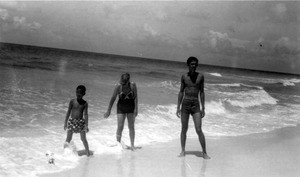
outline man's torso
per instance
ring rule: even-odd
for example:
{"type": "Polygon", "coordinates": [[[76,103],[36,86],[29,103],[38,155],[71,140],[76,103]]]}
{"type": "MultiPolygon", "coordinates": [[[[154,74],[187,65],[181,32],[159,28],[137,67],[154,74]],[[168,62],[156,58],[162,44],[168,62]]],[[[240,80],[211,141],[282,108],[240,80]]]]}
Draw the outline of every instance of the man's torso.
{"type": "Polygon", "coordinates": [[[184,99],[189,99],[193,100],[194,99],[198,99],[198,97],[200,90],[203,77],[203,75],[199,73],[198,72],[197,77],[194,83],[190,77],[187,72],[186,74],[183,75],[184,93],[184,99]]]}

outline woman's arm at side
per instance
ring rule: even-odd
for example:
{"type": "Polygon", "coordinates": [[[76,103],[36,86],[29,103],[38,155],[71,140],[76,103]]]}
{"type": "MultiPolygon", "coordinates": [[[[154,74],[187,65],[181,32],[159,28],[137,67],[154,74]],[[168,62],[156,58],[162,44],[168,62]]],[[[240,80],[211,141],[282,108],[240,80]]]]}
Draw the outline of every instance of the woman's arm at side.
{"type": "Polygon", "coordinates": [[[104,118],[108,118],[110,114],[112,107],[115,101],[119,91],[120,85],[121,84],[117,84],[114,90],[112,97],[111,97],[109,105],[107,111],[104,115],[104,118]]]}
{"type": "Polygon", "coordinates": [[[137,87],[135,83],[131,84],[133,85],[133,89],[134,95],[135,101],[134,99],[135,103],[134,116],[136,117],[138,114],[138,98],[137,87]]]}

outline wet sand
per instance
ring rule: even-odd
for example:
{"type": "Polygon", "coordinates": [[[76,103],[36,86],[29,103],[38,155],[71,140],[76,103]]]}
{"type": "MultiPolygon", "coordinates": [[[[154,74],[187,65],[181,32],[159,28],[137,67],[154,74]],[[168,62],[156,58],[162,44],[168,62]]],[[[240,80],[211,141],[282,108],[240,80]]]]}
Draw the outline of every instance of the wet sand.
{"type": "Polygon", "coordinates": [[[289,127],[266,133],[255,134],[244,136],[215,138],[217,137],[206,137],[207,145],[207,151],[211,159],[205,161],[202,157],[200,144],[197,139],[187,139],[186,149],[188,154],[184,157],[177,157],[180,151],[180,139],[165,143],[159,143],[146,146],[133,152],[129,150],[123,150],[120,154],[100,155],[96,152],[91,158],[84,157],[80,160],[80,164],[76,168],[58,173],[47,174],[39,175],[42,177],[242,177],[276,177],[274,176],[294,177],[300,175],[300,125],[293,127],[289,127]]]}

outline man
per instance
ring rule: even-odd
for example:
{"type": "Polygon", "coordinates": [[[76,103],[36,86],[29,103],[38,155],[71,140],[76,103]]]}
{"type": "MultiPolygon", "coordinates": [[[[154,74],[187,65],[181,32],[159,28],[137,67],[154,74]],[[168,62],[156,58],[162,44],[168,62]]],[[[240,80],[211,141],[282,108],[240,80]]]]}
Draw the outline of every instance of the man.
{"type": "Polygon", "coordinates": [[[198,59],[195,57],[189,57],[187,61],[187,65],[189,69],[189,72],[183,75],[182,74],[180,91],[178,95],[177,113],[176,113],[179,118],[181,118],[182,129],[181,132],[181,145],[182,151],[179,155],[179,157],[185,156],[186,134],[188,129],[189,115],[192,115],[195,127],[198,137],[200,143],[203,151],[203,159],[211,159],[207,154],[206,149],[205,139],[204,135],[202,131],[202,119],[205,115],[205,108],[204,103],[205,99],[204,92],[204,76],[195,71],[198,65],[198,59]],[[200,96],[201,105],[202,109],[200,111],[199,94],[200,96]],[[181,105],[181,110],[180,108],[181,105]]]}

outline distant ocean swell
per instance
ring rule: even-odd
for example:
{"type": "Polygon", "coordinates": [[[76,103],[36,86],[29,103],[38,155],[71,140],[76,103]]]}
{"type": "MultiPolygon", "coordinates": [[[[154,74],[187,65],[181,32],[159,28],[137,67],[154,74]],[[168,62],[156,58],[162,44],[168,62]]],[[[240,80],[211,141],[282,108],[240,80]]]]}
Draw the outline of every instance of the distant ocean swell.
{"type": "Polygon", "coordinates": [[[284,78],[270,78],[262,76],[263,77],[259,77],[243,76],[236,76],[242,78],[243,78],[249,81],[253,81],[258,82],[272,84],[280,84],[284,86],[295,86],[295,84],[300,83],[300,79],[295,77],[293,78],[292,79],[290,75],[289,79],[288,77],[284,78]]]}

